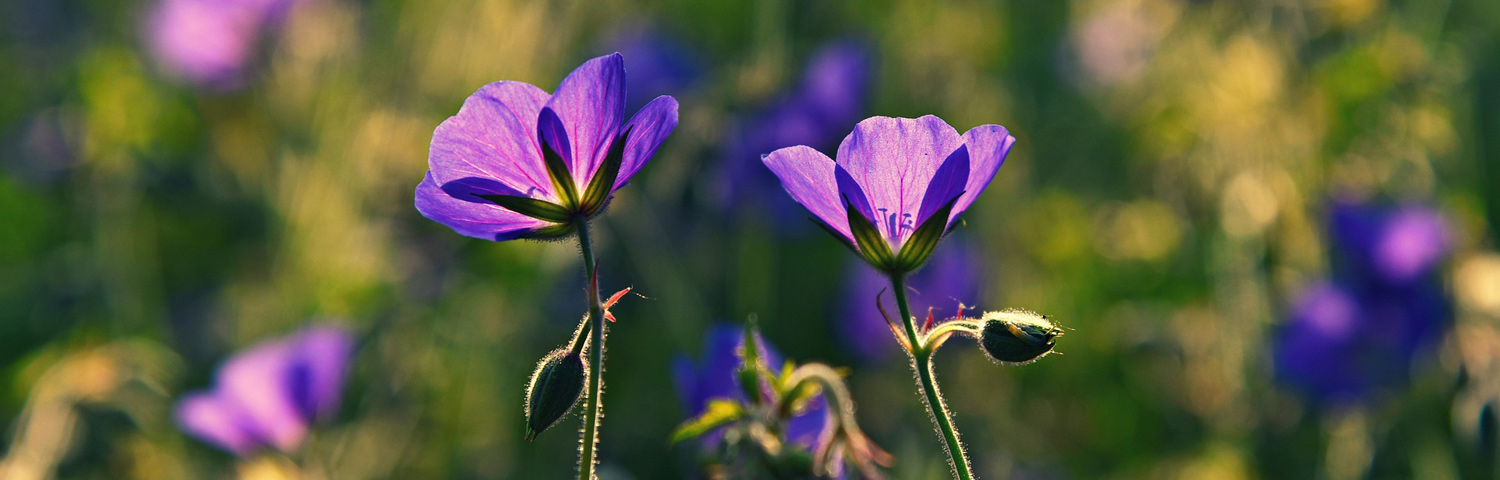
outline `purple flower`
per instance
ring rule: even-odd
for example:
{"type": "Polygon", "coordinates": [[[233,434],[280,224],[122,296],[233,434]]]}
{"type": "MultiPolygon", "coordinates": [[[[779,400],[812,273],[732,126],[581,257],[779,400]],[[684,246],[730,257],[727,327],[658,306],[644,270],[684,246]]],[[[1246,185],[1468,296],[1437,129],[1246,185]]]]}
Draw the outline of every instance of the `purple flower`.
{"type": "MultiPolygon", "coordinates": [[[[939,321],[956,316],[959,301],[971,306],[980,300],[982,274],[980,262],[970,244],[960,238],[949,240],[950,247],[934,253],[928,267],[913,273],[905,283],[916,291],[911,300],[912,314],[922,317],[930,306],[939,321]]],[[[844,295],[844,312],[838,323],[845,343],[862,358],[873,361],[886,358],[899,351],[899,345],[889,339],[892,335],[875,303],[877,295],[884,290],[882,297],[886,312],[896,316],[897,310],[891,294],[889,279],[873,270],[856,265],[850,272],[844,295]]]]}
{"type": "Polygon", "coordinates": [[[1451,242],[1446,222],[1439,213],[1429,208],[1413,205],[1382,207],[1349,203],[1335,203],[1331,212],[1332,239],[1339,259],[1344,261],[1352,274],[1363,280],[1386,286],[1401,286],[1420,279],[1433,270],[1448,251],[1451,242]]]}
{"type": "MultiPolygon", "coordinates": [[[[762,111],[752,115],[731,132],[722,181],[728,202],[761,201],[777,182],[757,165],[757,160],[766,153],[787,145],[807,145],[817,149],[832,148],[841,136],[854,126],[864,112],[868,101],[872,66],[871,56],[865,44],[854,41],[840,41],[820,48],[809,61],[800,80],[790,91],[774,100],[762,111]]],[[[778,208],[778,218],[794,216],[778,208]]]]}
{"type": "Polygon", "coordinates": [[[185,432],[217,447],[240,456],[245,456],[263,448],[274,448],[288,453],[298,449],[312,424],[333,414],[337,409],[354,342],[350,334],[337,327],[323,326],[308,329],[292,336],[256,346],[233,357],[219,368],[213,390],[185,395],[176,406],[176,421],[185,432]]]}
{"type": "Polygon", "coordinates": [[[1439,280],[1430,274],[1448,252],[1450,242],[1444,221],[1436,211],[1420,206],[1385,207],[1337,202],[1330,212],[1334,266],[1333,278],[1315,284],[1301,293],[1274,341],[1274,362],[1278,379],[1316,403],[1334,405],[1357,403],[1405,383],[1416,355],[1435,347],[1451,322],[1452,309],[1439,280]]]}
{"type": "Polygon", "coordinates": [[[163,68],[192,84],[215,90],[229,90],[243,85],[245,74],[257,53],[256,48],[265,29],[280,22],[286,13],[298,0],[161,0],[148,12],[145,24],[146,43],[163,68]]]}
{"type": "MultiPolygon", "coordinates": [[[[735,325],[719,324],[712,327],[707,335],[703,361],[696,365],[684,356],[678,356],[673,362],[673,374],[680,400],[689,419],[703,413],[712,399],[727,399],[743,402],[748,401],[735,379],[741,360],[739,353],[744,344],[744,328],[735,325]]],[[[827,418],[825,414],[826,403],[821,395],[811,400],[805,412],[787,421],[784,440],[815,449],[827,418]]],[[[784,361],[777,351],[758,338],[763,365],[778,373],[784,361]]],[[[722,432],[713,432],[702,437],[705,445],[713,446],[722,440],[722,432]]]]}
{"type": "Polygon", "coordinates": [[[890,274],[905,274],[921,266],[948,228],[973,202],[993,178],[1015,140],[1003,126],[982,124],[961,135],[938,117],[929,115],[917,119],[874,117],[861,121],[839,146],[836,161],[805,145],[778,149],[762,159],[765,165],[776,175],[792,198],[809,210],[824,227],[877,269],[890,274]]]}
{"type": "Polygon", "coordinates": [[[598,214],[605,208],[613,192],[624,186],[649,159],[677,123],[677,102],[670,96],[660,96],[645,106],[629,122],[624,121],[626,88],[623,58],[618,53],[589,60],[568,75],[551,95],[530,84],[505,80],[484,86],[466,100],[459,112],[436,127],[430,147],[429,170],[415,192],[415,205],[423,215],[467,236],[496,241],[520,238],[547,238],[571,234],[575,221],[598,214]]]}

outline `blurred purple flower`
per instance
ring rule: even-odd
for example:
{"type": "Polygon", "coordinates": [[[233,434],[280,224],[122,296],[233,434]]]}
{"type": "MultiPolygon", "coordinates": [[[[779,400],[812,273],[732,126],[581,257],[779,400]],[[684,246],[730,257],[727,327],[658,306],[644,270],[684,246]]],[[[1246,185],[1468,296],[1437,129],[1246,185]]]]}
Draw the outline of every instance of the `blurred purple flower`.
{"type": "MultiPolygon", "coordinates": [[[[737,124],[728,136],[727,160],[721,173],[726,202],[736,204],[749,201],[760,202],[773,197],[776,180],[757,164],[761,156],[778,148],[789,145],[808,145],[820,150],[833,147],[842,135],[850,130],[866,111],[869,96],[872,71],[872,58],[867,46],[855,41],[841,41],[824,46],[812,55],[797,85],[774,100],[762,111],[737,124]]],[[[795,207],[783,201],[776,201],[777,218],[798,218],[795,207]]]]}
{"type": "Polygon", "coordinates": [[[940,237],[975,200],[992,179],[1016,140],[1000,125],[980,125],[961,135],[938,117],[929,115],[917,119],[872,117],[857,124],[838,149],[836,161],[806,145],[779,149],[766,156],[762,161],[779,178],[787,193],[816,217],[829,231],[878,269],[888,273],[907,273],[919,267],[940,237]],[[943,216],[929,227],[928,219],[943,216]],[[918,238],[910,248],[905,248],[911,238],[918,238]]]}
{"type": "MultiPolygon", "coordinates": [[[[970,307],[979,302],[982,289],[982,262],[970,244],[961,238],[949,238],[948,247],[935,253],[927,267],[910,275],[906,284],[916,291],[910,301],[913,314],[922,317],[930,306],[937,321],[949,320],[956,314],[959,301],[970,307]]],[[[893,315],[898,315],[890,289],[890,280],[877,272],[862,265],[853,265],[848,274],[848,279],[843,297],[843,315],[837,322],[846,345],[867,362],[882,360],[900,351],[899,343],[891,341],[891,333],[875,304],[877,295],[884,290],[885,294],[880,296],[886,311],[893,315]]],[[[899,324],[899,318],[890,318],[899,324]]]]}
{"type": "Polygon", "coordinates": [[[1384,287],[1399,287],[1421,279],[1431,272],[1448,251],[1451,243],[1446,222],[1439,213],[1429,208],[1411,205],[1392,207],[1379,207],[1348,203],[1336,203],[1331,214],[1332,239],[1339,257],[1345,262],[1353,281],[1371,282],[1384,287]]]}
{"type": "Polygon", "coordinates": [[[298,449],[312,424],[333,414],[337,409],[355,342],[349,333],[337,327],[321,326],[311,328],[286,338],[255,346],[231,358],[217,372],[214,387],[208,391],[185,395],[176,406],[176,420],[185,432],[219,448],[243,457],[263,448],[274,448],[288,453],[298,449]]]}
{"type": "Polygon", "coordinates": [[[702,67],[698,59],[688,47],[676,39],[648,26],[632,26],[617,31],[606,43],[630,60],[631,93],[627,94],[627,108],[633,110],[641,109],[645,104],[644,100],[661,95],[678,95],[688,88],[702,76],[702,67]]]}
{"type": "Polygon", "coordinates": [[[415,191],[415,205],[423,215],[467,236],[495,241],[556,236],[570,232],[572,217],[597,215],[607,204],[612,193],[625,185],[650,158],[677,123],[677,103],[670,95],[656,98],[625,123],[626,78],[622,55],[617,53],[589,60],[568,75],[553,95],[523,82],[503,81],[484,86],[466,100],[459,112],[436,127],[431,144],[428,173],[415,191]],[[597,175],[603,184],[592,185],[597,175]]]}
{"type": "MultiPolygon", "coordinates": [[[[736,379],[736,373],[741,361],[739,353],[744,344],[744,327],[717,323],[707,333],[703,361],[695,365],[687,356],[678,355],[673,361],[673,374],[679,398],[689,419],[702,414],[712,399],[729,399],[741,402],[748,402],[736,379]]],[[[808,407],[802,414],[788,420],[785,431],[785,440],[815,450],[821,433],[827,420],[825,399],[820,395],[809,402],[808,407]]],[[[757,338],[763,364],[773,372],[780,372],[783,360],[779,353],[762,339],[757,338]]],[[[715,431],[701,437],[704,446],[715,447],[722,439],[722,431],[715,431]]]]}
{"type": "Polygon", "coordinates": [[[264,30],[280,23],[287,11],[302,0],[161,0],[148,13],[144,25],[147,44],[162,68],[192,84],[214,90],[229,90],[242,86],[264,30]]]}
{"type": "Polygon", "coordinates": [[[1452,309],[1439,280],[1430,274],[1447,253],[1450,241],[1445,222],[1437,212],[1423,206],[1382,207],[1338,202],[1330,213],[1334,267],[1333,279],[1319,282],[1301,293],[1276,339],[1274,360],[1278,379],[1320,404],[1350,404],[1369,400],[1376,393],[1400,386],[1408,380],[1411,363],[1418,354],[1435,347],[1451,322],[1452,309]]]}

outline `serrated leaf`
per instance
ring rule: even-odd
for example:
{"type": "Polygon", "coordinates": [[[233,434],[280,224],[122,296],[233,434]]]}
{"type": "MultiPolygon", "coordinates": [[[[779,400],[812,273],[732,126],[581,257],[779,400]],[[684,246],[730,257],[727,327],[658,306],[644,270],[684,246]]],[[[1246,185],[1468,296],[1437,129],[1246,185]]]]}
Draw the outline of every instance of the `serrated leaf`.
{"type": "Polygon", "coordinates": [[[528,197],[509,195],[492,194],[484,195],[476,194],[476,196],[492,202],[506,209],[534,218],[554,223],[566,223],[571,220],[569,211],[562,206],[545,201],[528,197]]]}
{"type": "Polygon", "coordinates": [[[725,399],[712,399],[708,404],[703,413],[685,422],[673,431],[669,442],[673,444],[703,435],[713,429],[744,417],[746,412],[738,403],[725,399]]]}
{"type": "Polygon", "coordinates": [[[844,203],[851,231],[855,239],[861,255],[870,263],[882,271],[889,271],[894,265],[895,258],[891,250],[889,244],[872,223],[845,198],[844,203]]]}
{"type": "Polygon", "coordinates": [[[945,204],[935,212],[907,238],[905,243],[896,259],[896,266],[902,271],[914,271],[928,259],[938,242],[946,232],[949,215],[960,195],[956,195],[953,199],[945,204]]]}

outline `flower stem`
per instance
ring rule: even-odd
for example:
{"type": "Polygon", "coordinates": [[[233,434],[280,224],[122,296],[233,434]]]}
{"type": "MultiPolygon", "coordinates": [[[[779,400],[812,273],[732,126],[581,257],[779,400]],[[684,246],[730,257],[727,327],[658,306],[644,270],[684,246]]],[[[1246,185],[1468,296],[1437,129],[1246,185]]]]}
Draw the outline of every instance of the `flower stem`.
{"type": "Polygon", "coordinates": [[[597,457],[596,451],[598,423],[602,413],[602,377],[604,357],[605,327],[597,281],[597,272],[589,226],[586,218],[580,218],[576,220],[579,243],[587,276],[586,294],[589,312],[589,333],[592,337],[590,352],[590,365],[588,377],[588,394],[585,412],[585,423],[580,437],[579,480],[593,480],[597,457]]]}
{"type": "Polygon", "coordinates": [[[970,465],[956,429],[953,424],[935,379],[931,361],[934,351],[920,341],[908,303],[905,290],[904,275],[893,273],[890,277],[901,318],[912,347],[913,368],[917,376],[922,391],[924,403],[943,441],[953,475],[956,480],[974,480],[970,465]]]}

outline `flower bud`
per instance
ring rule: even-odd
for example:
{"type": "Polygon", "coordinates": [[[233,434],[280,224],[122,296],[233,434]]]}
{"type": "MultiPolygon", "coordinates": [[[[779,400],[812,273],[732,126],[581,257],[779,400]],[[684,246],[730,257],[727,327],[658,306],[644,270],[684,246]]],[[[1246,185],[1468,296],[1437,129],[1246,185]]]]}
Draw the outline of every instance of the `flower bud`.
{"type": "Polygon", "coordinates": [[[999,312],[988,312],[983,316],[979,342],[982,349],[991,360],[1003,365],[1020,365],[1029,363],[1053,350],[1056,337],[1061,336],[1064,332],[1042,316],[1035,313],[1021,310],[1007,310],[999,312]]]}
{"type": "Polygon", "coordinates": [[[539,434],[553,425],[570,411],[582,396],[589,367],[580,354],[565,348],[553,351],[544,357],[531,377],[527,390],[526,409],[527,425],[526,440],[531,441],[539,434]]]}

